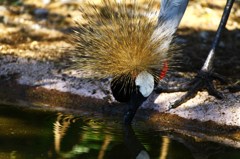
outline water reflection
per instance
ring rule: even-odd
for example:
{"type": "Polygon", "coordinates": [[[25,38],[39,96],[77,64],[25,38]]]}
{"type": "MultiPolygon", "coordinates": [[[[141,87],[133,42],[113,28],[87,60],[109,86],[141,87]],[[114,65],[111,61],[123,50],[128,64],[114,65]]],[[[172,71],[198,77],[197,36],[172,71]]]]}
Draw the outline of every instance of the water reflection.
{"type": "MultiPolygon", "coordinates": [[[[74,145],[72,145],[72,149],[68,151],[62,151],[61,149],[64,137],[72,125],[78,120],[80,120],[71,115],[67,116],[60,113],[59,113],[57,117],[57,119],[54,123],[54,127],[53,131],[54,135],[54,144],[55,150],[57,154],[58,155],[65,158],[72,158],[78,156],[85,153],[89,153],[91,149],[91,148],[95,148],[97,147],[91,145],[85,146],[85,142],[89,139],[91,140],[95,138],[96,139],[103,139],[102,143],[98,149],[99,149],[99,151],[97,157],[99,159],[104,159],[108,154],[108,157],[112,157],[116,158],[116,154],[115,149],[119,150],[117,151],[120,151],[116,153],[121,155],[117,157],[123,157],[124,154],[125,156],[124,157],[140,159],[150,159],[150,157],[146,149],[145,148],[138,139],[135,134],[131,126],[123,126],[123,134],[124,144],[125,148],[122,148],[122,143],[118,143],[119,141],[115,144],[110,145],[111,142],[116,142],[113,140],[117,140],[117,138],[113,136],[114,135],[109,132],[107,132],[106,128],[104,133],[100,134],[101,132],[98,133],[89,131],[84,131],[81,133],[76,133],[79,135],[78,138],[79,140],[80,138],[80,142],[74,145]],[[106,155],[107,151],[109,153],[106,155]],[[112,149],[113,153],[111,151],[112,149]],[[128,152],[125,151],[127,150],[128,152]]],[[[93,130],[97,128],[100,128],[93,124],[89,124],[87,129],[92,129],[93,130]]]]}
{"type": "Polygon", "coordinates": [[[61,154],[60,147],[61,149],[61,141],[65,135],[67,130],[68,130],[71,123],[75,121],[75,120],[74,116],[71,115],[65,116],[61,113],[58,113],[56,121],[53,125],[54,125],[53,134],[54,132],[54,145],[56,153],[61,154]]]}
{"type": "Polygon", "coordinates": [[[135,133],[132,128],[132,127],[128,125],[124,125],[123,127],[124,131],[124,141],[125,145],[130,153],[132,158],[141,159],[149,159],[150,157],[144,146],[142,144],[138,139],[135,134],[135,133]]]}
{"type": "MultiPolygon", "coordinates": [[[[71,115],[67,116],[59,113],[54,123],[54,127],[53,131],[54,135],[54,144],[55,150],[57,155],[64,158],[72,158],[88,156],[94,156],[90,154],[96,155],[98,159],[110,158],[119,159],[135,158],[136,159],[150,159],[149,151],[156,154],[153,154],[154,158],[163,159],[167,159],[170,145],[171,141],[168,137],[164,136],[149,136],[144,139],[145,145],[142,144],[131,126],[126,126],[122,125],[119,127],[112,129],[103,125],[101,126],[93,122],[89,122],[86,126],[83,121],[82,123],[80,118],[78,119],[71,115]],[[64,137],[68,138],[66,132],[72,135],[77,137],[73,140],[77,142],[71,144],[71,149],[67,150],[64,148],[69,142],[66,138],[64,142],[64,137]],[[70,131],[71,127],[75,127],[74,126],[76,122],[84,125],[78,127],[80,131],[70,131]],[[146,142],[151,142],[152,137],[155,138],[155,146],[153,150],[148,143],[147,145],[146,142]],[[145,141],[149,139],[150,141],[145,141]]],[[[182,154],[187,154],[183,151],[181,151],[182,154]]],[[[169,155],[174,158],[174,155],[169,155]]],[[[187,156],[193,157],[188,154],[187,156]]],[[[189,157],[184,156],[188,159],[189,157]]]]}
{"type": "Polygon", "coordinates": [[[86,117],[76,117],[72,115],[67,115],[60,113],[57,114],[53,112],[35,110],[23,109],[0,105],[0,159],[14,158],[21,159],[47,159],[45,158],[54,159],[73,159],[77,158],[86,159],[127,159],[131,158],[144,159],[183,159],[224,159],[228,158],[235,159],[240,159],[240,150],[210,142],[206,142],[198,139],[191,138],[170,132],[163,131],[147,130],[146,125],[135,125],[133,127],[124,127],[120,124],[111,121],[106,123],[101,120],[103,119],[94,119],[86,117]]]}
{"type": "MultiPolygon", "coordinates": [[[[131,126],[125,126],[118,124],[110,126],[107,126],[102,123],[98,123],[91,120],[87,122],[82,120],[81,118],[77,118],[71,115],[64,115],[59,113],[54,123],[54,127],[53,131],[54,135],[54,144],[56,155],[62,158],[88,158],[107,159],[105,158],[114,159],[148,159],[152,158],[161,159],[177,159],[181,158],[188,159],[207,159],[220,154],[229,149],[221,145],[213,143],[203,142],[197,142],[193,139],[179,137],[170,133],[156,132],[146,132],[138,130],[136,134],[131,126]]],[[[238,155],[240,157],[240,151],[238,155]]]]}
{"type": "Polygon", "coordinates": [[[56,120],[53,125],[54,125],[53,131],[54,135],[54,145],[56,154],[61,157],[66,158],[73,158],[82,154],[84,154],[89,153],[91,149],[98,149],[99,151],[97,157],[99,159],[103,159],[107,148],[110,142],[111,142],[112,136],[108,134],[104,135],[104,136],[91,130],[92,129],[93,130],[99,128],[99,127],[93,124],[89,124],[87,128],[82,122],[82,128],[85,128],[85,131],[81,130],[81,126],[80,126],[78,131],[71,131],[71,127],[74,127],[76,121],[78,121],[78,123],[81,123],[81,119],[75,118],[74,116],[70,115],[63,115],[62,113],[58,113],[56,120]],[[64,137],[66,136],[66,132],[67,133],[71,134],[71,136],[75,136],[75,139],[69,139],[72,140],[76,142],[71,143],[66,139],[64,142],[64,137]],[[95,140],[103,140],[103,142],[100,147],[97,145],[88,143],[88,141],[95,140]],[[66,145],[62,146],[62,144],[70,144],[67,146],[72,148],[67,150],[66,145]]]}
{"type": "Polygon", "coordinates": [[[169,147],[170,143],[170,139],[165,137],[163,137],[161,150],[160,153],[159,157],[160,155],[159,159],[166,159],[167,157],[169,147]]]}

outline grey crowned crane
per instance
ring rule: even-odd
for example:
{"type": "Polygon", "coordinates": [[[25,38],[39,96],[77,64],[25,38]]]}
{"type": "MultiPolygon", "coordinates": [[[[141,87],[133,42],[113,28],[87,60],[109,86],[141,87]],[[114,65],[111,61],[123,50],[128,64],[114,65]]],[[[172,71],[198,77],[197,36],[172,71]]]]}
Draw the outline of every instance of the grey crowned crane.
{"type": "MultiPolygon", "coordinates": [[[[103,0],[104,10],[98,11],[94,5],[92,10],[97,16],[97,21],[82,8],[82,13],[89,25],[78,24],[78,28],[74,34],[74,42],[76,45],[75,50],[72,55],[73,68],[89,70],[95,78],[111,78],[111,90],[114,97],[117,101],[127,103],[128,107],[124,115],[124,124],[131,124],[138,108],[148,97],[154,91],[159,93],[165,90],[157,86],[158,81],[164,77],[168,69],[171,65],[171,60],[178,47],[172,40],[187,7],[189,0],[161,0],[161,5],[159,14],[156,19],[145,16],[139,10],[139,6],[135,0],[129,10],[128,4],[119,3],[115,1],[103,0]]],[[[212,81],[216,79],[223,81],[222,77],[212,72],[212,65],[214,58],[216,48],[219,42],[220,36],[226,24],[234,0],[228,0],[218,29],[209,54],[203,66],[197,75],[187,88],[180,88],[189,91],[173,104],[171,108],[175,108],[189,99],[195,96],[199,89],[206,88],[210,94],[218,98],[222,98],[222,95],[214,87],[212,81]]],[[[151,11],[152,4],[151,0],[146,8],[146,13],[151,11]]]]}

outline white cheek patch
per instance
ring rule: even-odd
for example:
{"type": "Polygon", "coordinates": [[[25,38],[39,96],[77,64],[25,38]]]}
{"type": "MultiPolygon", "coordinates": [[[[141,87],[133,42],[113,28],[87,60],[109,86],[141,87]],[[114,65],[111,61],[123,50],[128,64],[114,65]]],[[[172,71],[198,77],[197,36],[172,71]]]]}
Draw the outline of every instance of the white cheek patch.
{"type": "Polygon", "coordinates": [[[152,92],[154,88],[154,77],[149,73],[145,71],[144,71],[140,73],[136,78],[135,82],[136,86],[139,86],[139,90],[144,97],[148,97],[152,92]]]}

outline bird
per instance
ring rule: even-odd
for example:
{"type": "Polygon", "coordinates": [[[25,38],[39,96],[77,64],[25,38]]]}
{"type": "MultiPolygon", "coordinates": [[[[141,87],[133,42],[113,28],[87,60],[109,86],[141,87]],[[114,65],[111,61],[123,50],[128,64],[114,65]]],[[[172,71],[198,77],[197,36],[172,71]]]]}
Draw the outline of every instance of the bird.
{"type": "MultiPolygon", "coordinates": [[[[110,88],[113,96],[116,100],[127,104],[127,108],[124,114],[124,124],[130,125],[138,109],[142,104],[149,97],[152,92],[159,92],[158,82],[165,76],[168,70],[174,63],[173,58],[181,47],[174,41],[176,31],[187,7],[189,0],[160,0],[160,9],[156,12],[157,16],[151,16],[153,5],[153,1],[148,1],[145,11],[140,11],[140,4],[135,0],[130,0],[130,5],[125,1],[121,2],[114,0],[102,0],[102,9],[95,5],[91,5],[90,8],[80,8],[82,17],[86,20],[86,24],[80,23],[76,21],[77,29],[73,30],[72,40],[75,45],[74,50],[69,53],[69,58],[71,62],[70,67],[74,69],[78,69],[90,72],[91,79],[111,78],[110,88]]],[[[176,105],[181,103],[189,99],[184,96],[183,99],[178,100],[172,108],[178,107],[176,105]]],[[[187,95],[191,94],[195,88],[189,86],[187,95]]],[[[203,68],[208,64],[211,64],[213,59],[207,59],[203,68]]],[[[233,3],[234,0],[228,0],[229,3],[233,3]]],[[[198,78],[193,81],[197,81],[202,78],[198,78]]],[[[227,20],[225,15],[225,21],[227,20]]]]}

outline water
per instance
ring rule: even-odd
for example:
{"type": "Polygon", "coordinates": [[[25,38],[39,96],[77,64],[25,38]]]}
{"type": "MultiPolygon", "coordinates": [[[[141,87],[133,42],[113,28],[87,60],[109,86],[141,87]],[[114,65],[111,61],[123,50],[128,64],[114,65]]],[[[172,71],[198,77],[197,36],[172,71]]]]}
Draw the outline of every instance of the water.
{"type": "Polygon", "coordinates": [[[105,123],[100,119],[93,119],[86,117],[82,117],[47,111],[31,110],[25,108],[1,105],[0,106],[0,159],[47,159],[51,158],[62,159],[66,158],[91,159],[127,159],[139,157],[138,159],[146,159],[150,157],[152,159],[233,159],[240,159],[240,150],[228,147],[215,143],[199,141],[166,131],[146,129],[143,125],[133,125],[133,127],[125,127],[118,123],[113,121],[105,123]]]}

